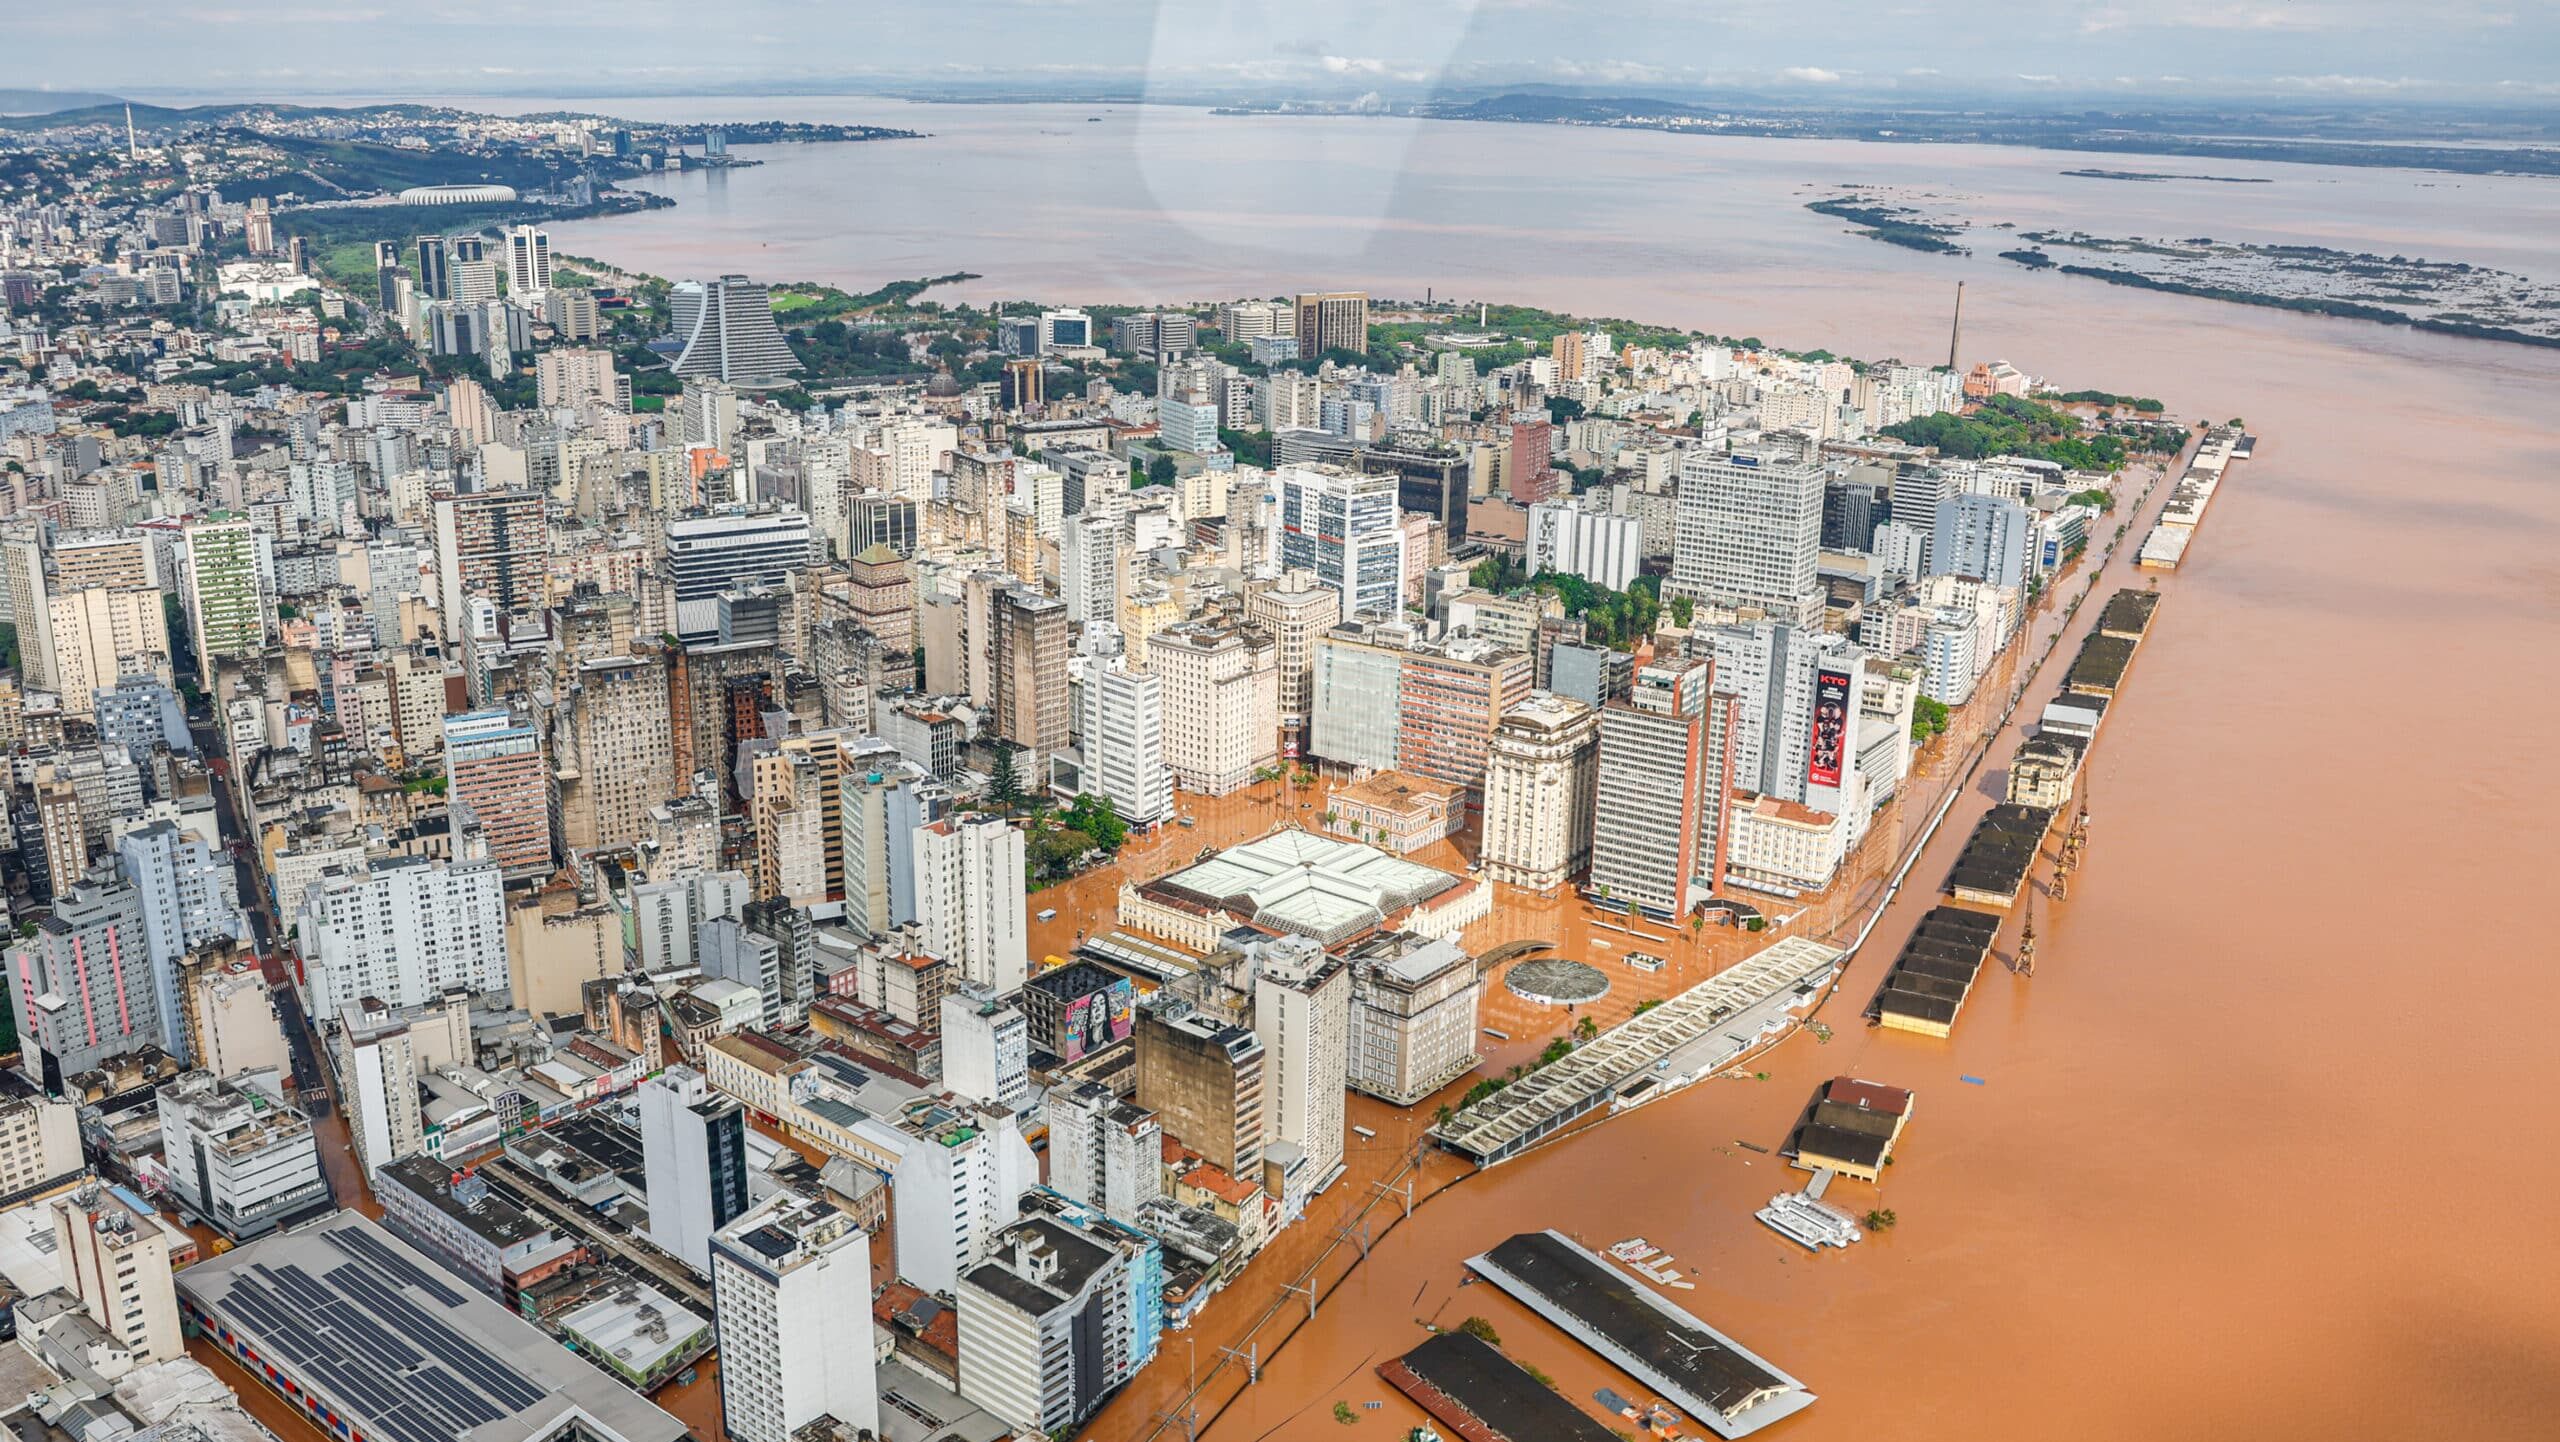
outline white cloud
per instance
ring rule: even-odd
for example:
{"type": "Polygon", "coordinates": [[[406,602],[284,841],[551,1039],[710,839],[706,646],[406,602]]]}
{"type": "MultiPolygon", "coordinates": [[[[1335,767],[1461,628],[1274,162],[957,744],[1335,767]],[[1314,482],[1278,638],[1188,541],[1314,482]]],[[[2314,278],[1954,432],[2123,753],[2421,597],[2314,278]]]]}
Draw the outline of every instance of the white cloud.
{"type": "Polygon", "coordinates": [[[1782,69],[1777,73],[1779,79],[1793,83],[1818,84],[1832,84],[1841,80],[1843,76],[1839,72],[1815,66],[1795,66],[1782,69]]]}

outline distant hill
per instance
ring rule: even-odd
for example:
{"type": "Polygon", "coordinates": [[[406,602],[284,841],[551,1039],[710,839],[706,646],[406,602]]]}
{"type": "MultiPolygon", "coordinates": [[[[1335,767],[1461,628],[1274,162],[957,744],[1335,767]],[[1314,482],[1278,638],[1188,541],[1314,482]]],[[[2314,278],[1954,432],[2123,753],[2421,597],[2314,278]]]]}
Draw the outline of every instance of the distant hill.
{"type": "Polygon", "coordinates": [[[99,93],[0,88],[0,115],[37,115],[90,107],[121,106],[121,98],[99,93]]]}

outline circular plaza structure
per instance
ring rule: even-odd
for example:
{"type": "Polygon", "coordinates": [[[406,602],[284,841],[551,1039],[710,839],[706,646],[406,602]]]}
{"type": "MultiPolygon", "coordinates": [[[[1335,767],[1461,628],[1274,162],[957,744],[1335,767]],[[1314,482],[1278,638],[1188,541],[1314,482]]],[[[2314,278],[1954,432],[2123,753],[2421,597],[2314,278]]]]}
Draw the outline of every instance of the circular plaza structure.
{"type": "Polygon", "coordinates": [[[1558,958],[1540,958],[1521,962],[1505,973],[1504,982],[1510,991],[1526,1000],[1547,1005],[1578,1005],[1597,1000],[1609,990],[1609,981],[1601,971],[1582,962],[1558,958]]]}

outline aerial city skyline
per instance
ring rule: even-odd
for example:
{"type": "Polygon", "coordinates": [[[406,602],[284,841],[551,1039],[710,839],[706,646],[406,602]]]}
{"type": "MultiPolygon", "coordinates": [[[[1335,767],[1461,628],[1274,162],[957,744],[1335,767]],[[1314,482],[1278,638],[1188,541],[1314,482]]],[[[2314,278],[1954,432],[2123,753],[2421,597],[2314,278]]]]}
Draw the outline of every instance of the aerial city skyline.
{"type": "Polygon", "coordinates": [[[2502,906],[2443,909],[2559,844],[2560,781],[2444,744],[2452,716],[2545,714],[2560,341],[2550,16],[2496,5],[2067,6],[1987,27],[1938,7],[1226,6],[1212,16],[1048,1],[962,11],[416,6],[393,12],[202,11],[138,31],[77,10],[13,15],[0,80],[0,836],[0,1252],[30,1429],[276,1442],[994,1442],[1048,1438],[2128,1437],[2189,1414],[2262,1437],[2359,1436],[2425,1384],[2480,1438],[2538,1435],[2560,1313],[2513,1279],[2560,1263],[2546,1238],[2453,1241],[2409,1224],[2443,1184],[2392,1144],[2477,1153],[2547,1059],[2501,1022],[2375,1024],[2374,998],[2441,992],[2449,954],[2492,1016],[2560,997],[2502,906]],[[2374,655],[2440,656],[2439,686],[2390,686],[2374,655]]]}

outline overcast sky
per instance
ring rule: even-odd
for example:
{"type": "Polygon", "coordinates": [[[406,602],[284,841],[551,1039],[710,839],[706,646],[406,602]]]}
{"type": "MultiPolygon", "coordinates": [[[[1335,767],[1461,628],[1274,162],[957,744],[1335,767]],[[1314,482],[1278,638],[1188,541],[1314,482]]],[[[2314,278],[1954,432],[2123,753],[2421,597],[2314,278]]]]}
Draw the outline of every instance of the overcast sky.
{"type": "Polygon", "coordinates": [[[806,85],[839,79],[916,89],[1000,80],[1157,90],[1417,96],[1438,88],[1540,81],[1667,90],[1715,86],[1836,95],[1965,91],[2211,98],[2229,93],[2560,103],[2560,4],[2550,0],[2053,0],[2017,6],[1932,0],[942,0],[230,0],[149,7],[0,0],[0,86],[61,89],[439,93],[806,85]]]}

